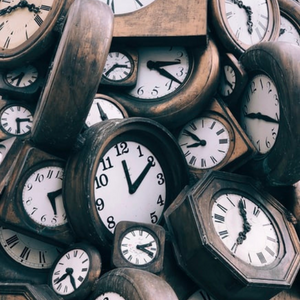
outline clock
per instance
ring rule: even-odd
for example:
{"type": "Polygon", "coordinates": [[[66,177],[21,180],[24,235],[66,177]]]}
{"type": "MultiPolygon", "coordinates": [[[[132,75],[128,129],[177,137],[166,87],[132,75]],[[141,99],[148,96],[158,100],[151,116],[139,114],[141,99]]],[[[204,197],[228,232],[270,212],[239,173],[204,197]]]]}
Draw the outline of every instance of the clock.
{"type": "Polygon", "coordinates": [[[153,45],[173,45],[198,46],[206,44],[207,32],[207,5],[205,1],[190,0],[188,5],[182,6],[181,0],[170,0],[166,2],[163,0],[139,0],[141,1],[130,0],[125,2],[121,0],[112,0],[114,1],[100,0],[109,5],[114,14],[114,27],[113,34],[114,42],[123,45],[143,45],[148,46],[153,45]]]}
{"type": "Polygon", "coordinates": [[[237,117],[241,126],[259,152],[245,166],[247,174],[257,177],[267,185],[287,185],[295,183],[299,180],[299,164],[298,153],[299,143],[297,126],[298,106],[292,104],[298,96],[299,90],[298,80],[300,75],[297,65],[299,50],[297,45],[277,41],[261,43],[252,47],[245,52],[240,59],[249,75],[249,80],[245,89],[241,97],[239,107],[240,111],[237,117]]]}
{"type": "Polygon", "coordinates": [[[157,275],[147,271],[133,268],[127,268],[117,268],[110,270],[101,276],[95,287],[95,289],[88,299],[89,300],[124,300],[128,299],[133,300],[149,300],[154,298],[159,299],[178,300],[176,295],[168,283],[163,279],[157,275]]]}
{"type": "Polygon", "coordinates": [[[95,124],[96,123],[115,118],[127,118],[128,114],[126,110],[122,104],[115,100],[115,99],[104,94],[96,94],[89,112],[85,121],[85,128],[87,128],[95,124]]]}
{"type": "Polygon", "coordinates": [[[135,48],[123,47],[112,47],[109,52],[106,61],[100,83],[101,84],[119,88],[124,87],[130,87],[135,86],[137,77],[138,54],[135,48]]]}
{"type": "Polygon", "coordinates": [[[159,224],[162,220],[163,212],[188,181],[188,174],[186,162],[177,142],[171,133],[160,124],[150,119],[137,117],[122,119],[112,119],[95,124],[82,134],[83,146],[68,157],[63,184],[63,197],[68,219],[77,237],[85,239],[102,248],[102,254],[110,254],[116,225],[123,220],[153,224],[159,224]]]}
{"type": "Polygon", "coordinates": [[[173,47],[138,47],[139,61],[137,83],[135,87],[124,91],[116,91],[109,89],[106,93],[121,103],[126,109],[129,115],[133,116],[150,118],[162,124],[170,129],[181,125],[200,113],[209,102],[216,91],[219,77],[219,55],[218,50],[214,42],[210,39],[207,47],[195,48],[186,48],[181,46],[173,47]]]}
{"type": "Polygon", "coordinates": [[[102,265],[102,260],[99,251],[93,246],[86,243],[76,243],[64,250],[54,263],[49,273],[49,285],[54,291],[58,295],[66,299],[84,299],[92,292],[94,284],[100,276],[102,265]]]}
{"type": "Polygon", "coordinates": [[[125,221],[120,221],[116,226],[114,234],[114,238],[112,256],[112,265],[115,267],[128,267],[137,268],[158,274],[163,268],[164,253],[165,233],[165,229],[161,226],[157,224],[149,224],[137,222],[125,221]]]}
{"type": "Polygon", "coordinates": [[[169,207],[164,214],[167,226],[173,239],[174,250],[179,264],[191,278],[216,299],[269,299],[280,292],[291,287],[299,270],[299,254],[300,246],[294,225],[286,218],[287,210],[283,205],[266,191],[262,185],[251,177],[237,174],[219,171],[211,171],[203,176],[197,183],[190,187],[186,187],[169,207]]]}
{"type": "Polygon", "coordinates": [[[208,1],[209,9],[209,20],[213,31],[224,48],[231,53],[238,57],[247,49],[253,45],[265,41],[273,41],[278,38],[280,26],[280,12],[278,2],[269,0],[263,1],[263,3],[259,0],[242,0],[244,1],[230,0],[225,1],[217,0],[208,1]]]}
{"type": "Polygon", "coordinates": [[[296,2],[291,0],[290,1],[284,0],[278,0],[279,5],[281,14],[281,24],[280,31],[278,39],[278,41],[284,41],[292,43],[294,43],[299,46],[300,46],[300,25],[299,21],[300,15],[300,8],[299,3],[296,2]]]}
{"type": "Polygon", "coordinates": [[[13,137],[26,138],[31,134],[31,130],[33,122],[33,118],[35,107],[32,105],[23,101],[12,100],[6,99],[0,99],[0,139],[5,139],[13,137]]]}
{"type": "Polygon", "coordinates": [[[240,126],[235,118],[224,102],[220,99],[214,98],[211,104],[197,117],[193,119],[180,128],[177,138],[179,144],[185,156],[191,174],[197,178],[201,178],[204,172],[213,169],[221,169],[233,171],[237,169],[243,164],[250,160],[257,152],[251,142],[240,126]]]}
{"type": "Polygon", "coordinates": [[[202,289],[199,289],[191,295],[187,300],[214,300],[214,298],[209,295],[206,291],[202,289]]]}
{"type": "Polygon", "coordinates": [[[2,201],[0,205],[0,219],[7,227],[50,243],[62,246],[67,245],[74,240],[74,236],[69,227],[67,220],[62,198],[62,186],[64,175],[65,160],[47,153],[35,147],[30,140],[24,140],[16,157],[12,157],[10,150],[7,155],[7,159],[16,160],[11,169],[8,177],[5,181],[6,185],[1,196],[6,201],[2,201]]]}
{"type": "Polygon", "coordinates": [[[10,1],[2,2],[0,8],[0,24],[1,28],[0,37],[0,51],[1,67],[17,67],[24,63],[33,61],[44,53],[55,41],[57,37],[55,30],[55,27],[64,20],[65,15],[70,5],[73,0],[49,0],[45,1],[37,0],[33,1],[20,1],[14,5],[10,1]]]}
{"type": "Polygon", "coordinates": [[[113,18],[112,12],[109,7],[100,1],[96,0],[75,0],[71,6],[68,12],[67,20],[56,52],[53,61],[52,66],[46,80],[44,88],[38,101],[33,124],[31,138],[38,147],[56,155],[62,156],[66,156],[73,146],[84,125],[84,122],[88,114],[99,85],[102,72],[109,49],[111,41],[113,18]]]}

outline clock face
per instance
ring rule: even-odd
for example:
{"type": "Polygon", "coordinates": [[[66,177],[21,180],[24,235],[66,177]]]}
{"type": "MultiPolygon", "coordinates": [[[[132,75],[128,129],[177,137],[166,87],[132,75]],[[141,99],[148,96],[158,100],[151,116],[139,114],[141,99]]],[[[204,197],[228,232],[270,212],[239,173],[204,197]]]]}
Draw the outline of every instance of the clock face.
{"type": "Polygon", "coordinates": [[[229,151],[230,139],[229,133],[225,125],[215,118],[207,117],[201,117],[191,121],[187,124],[184,127],[181,131],[178,138],[178,142],[182,149],[189,166],[199,169],[207,169],[215,167],[223,161],[229,151]]]}
{"type": "Polygon", "coordinates": [[[5,75],[5,81],[10,85],[14,87],[18,87],[21,88],[29,86],[33,84],[38,78],[38,70],[32,65],[27,65],[8,71],[5,75]]]}
{"type": "Polygon", "coordinates": [[[191,64],[189,55],[187,51],[184,47],[138,47],[139,58],[137,80],[136,86],[128,92],[129,95],[142,101],[143,99],[152,100],[160,100],[160,98],[173,93],[184,84],[190,73],[190,64],[191,64]]]}
{"type": "Polygon", "coordinates": [[[107,292],[103,294],[92,300],[127,300],[125,299],[121,296],[118,294],[114,292],[107,292]]]}
{"type": "Polygon", "coordinates": [[[277,259],[279,251],[279,240],[274,226],[272,221],[260,206],[248,198],[238,194],[230,193],[228,194],[223,194],[213,201],[212,214],[213,224],[217,234],[228,249],[233,255],[248,264],[257,267],[269,265],[277,259]]]}
{"type": "Polygon", "coordinates": [[[22,196],[22,204],[29,218],[31,218],[36,223],[48,227],[54,227],[66,224],[67,220],[62,197],[62,184],[64,172],[64,168],[54,165],[50,165],[36,170],[29,175],[23,187],[22,196]]]}
{"type": "Polygon", "coordinates": [[[278,93],[274,82],[267,76],[263,74],[255,75],[246,88],[241,100],[241,119],[240,121],[241,125],[259,153],[264,154],[271,150],[275,143],[278,134],[280,118],[280,106],[278,93]]]}
{"type": "Polygon", "coordinates": [[[142,144],[134,141],[125,140],[110,147],[99,163],[95,177],[94,188],[94,195],[96,208],[100,218],[108,230],[113,233],[117,223],[123,220],[144,222],[145,223],[158,223],[161,217],[164,209],[166,194],[166,185],[164,173],[160,163],[152,152],[142,144]]]}
{"type": "Polygon", "coordinates": [[[0,227],[0,241],[2,249],[12,258],[17,262],[29,268],[38,269],[49,269],[57,258],[61,251],[61,249],[57,247],[38,240],[3,227],[0,227]]]}
{"type": "Polygon", "coordinates": [[[100,0],[103,2],[110,6],[110,7],[115,15],[125,14],[126,13],[130,13],[136,11],[145,7],[155,1],[156,0],[100,0]]]}
{"type": "Polygon", "coordinates": [[[278,39],[278,41],[283,41],[292,43],[297,45],[300,46],[300,35],[298,30],[292,22],[288,19],[281,15],[280,21],[281,19],[280,33],[278,39]]]}
{"type": "Polygon", "coordinates": [[[125,259],[134,265],[145,265],[151,262],[155,259],[157,254],[159,250],[157,240],[151,232],[145,229],[139,228],[132,229],[126,232],[123,236],[120,242],[120,249],[122,254],[125,259]]]}
{"type": "Polygon", "coordinates": [[[68,295],[72,293],[77,290],[87,277],[89,273],[90,267],[90,259],[88,254],[84,250],[79,248],[77,250],[76,248],[69,251],[60,258],[56,264],[54,269],[52,273],[51,284],[52,282],[52,287],[57,294],[62,295],[68,295]]]}
{"type": "Polygon", "coordinates": [[[52,8],[53,4],[56,0],[33,0],[29,1],[2,1],[0,4],[0,11],[3,13],[0,17],[0,46],[2,51],[14,49],[26,42],[30,38],[37,32],[47,17],[52,8]],[[25,7],[20,7],[20,2],[25,2],[25,7]],[[11,12],[8,11],[9,7],[11,7],[11,12]],[[29,5],[32,5],[30,9],[29,5]]]}
{"type": "Polygon", "coordinates": [[[235,72],[231,66],[229,65],[224,65],[221,69],[221,73],[219,87],[218,89],[220,94],[225,97],[231,95],[236,85],[236,76],[235,72]]]}
{"type": "Polygon", "coordinates": [[[15,104],[11,104],[13,105],[8,105],[4,107],[0,113],[0,125],[3,131],[8,134],[14,136],[21,136],[29,133],[31,130],[33,120],[33,116],[31,112],[27,107],[21,105],[15,104]]]}

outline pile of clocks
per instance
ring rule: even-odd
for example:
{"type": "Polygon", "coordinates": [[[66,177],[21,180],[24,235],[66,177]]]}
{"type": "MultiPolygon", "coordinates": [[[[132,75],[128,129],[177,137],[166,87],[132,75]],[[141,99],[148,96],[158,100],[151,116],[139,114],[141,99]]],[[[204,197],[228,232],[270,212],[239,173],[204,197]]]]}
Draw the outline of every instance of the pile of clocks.
{"type": "Polygon", "coordinates": [[[297,286],[300,263],[299,223],[300,217],[300,203],[297,191],[300,178],[300,162],[298,151],[300,144],[299,108],[300,78],[300,4],[295,0],[190,0],[187,4],[180,0],[47,0],[15,1],[0,2],[0,299],[13,299],[160,300],[237,300],[300,299],[300,292],[297,286]]]}

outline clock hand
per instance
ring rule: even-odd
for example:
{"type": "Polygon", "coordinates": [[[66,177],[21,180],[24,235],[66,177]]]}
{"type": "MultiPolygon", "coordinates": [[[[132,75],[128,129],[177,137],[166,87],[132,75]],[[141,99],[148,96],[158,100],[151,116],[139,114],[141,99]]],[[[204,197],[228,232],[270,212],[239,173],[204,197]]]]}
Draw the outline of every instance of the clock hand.
{"type": "Polygon", "coordinates": [[[148,157],[148,162],[147,164],[134,183],[132,184],[126,161],[122,159],[122,163],[123,169],[125,173],[126,179],[128,186],[129,190],[129,194],[134,194],[142,182],[145,177],[152,166],[154,166],[152,157],[148,157]]]}
{"type": "Polygon", "coordinates": [[[13,83],[16,79],[17,81],[16,86],[19,86],[21,81],[25,74],[26,73],[22,72],[21,73],[12,78],[11,79],[11,80],[13,83]]]}
{"type": "Polygon", "coordinates": [[[108,76],[111,72],[117,68],[126,68],[130,69],[130,67],[126,65],[116,64],[114,64],[109,70],[105,72],[105,75],[108,76]]]}
{"type": "Polygon", "coordinates": [[[264,115],[259,112],[257,113],[253,113],[245,114],[245,118],[246,117],[253,119],[259,119],[263,120],[267,122],[272,122],[278,124],[279,122],[279,121],[270,117],[266,115],[264,115]]]}
{"type": "Polygon", "coordinates": [[[97,102],[97,107],[100,114],[101,120],[103,121],[108,119],[107,115],[103,110],[100,104],[98,103],[97,102]]]}
{"type": "Polygon", "coordinates": [[[279,36],[283,35],[285,33],[286,29],[284,28],[280,28],[279,36]]]}
{"type": "Polygon", "coordinates": [[[188,148],[196,147],[201,146],[205,146],[206,145],[206,141],[204,140],[199,141],[201,142],[191,144],[186,146],[188,148]]]}
{"type": "Polygon", "coordinates": [[[246,6],[242,3],[244,2],[240,0],[232,0],[233,3],[238,5],[240,9],[241,8],[244,9],[246,13],[248,18],[247,23],[248,27],[248,31],[251,35],[253,31],[253,29],[252,14],[253,14],[252,10],[250,6],[246,6]]]}
{"type": "Polygon", "coordinates": [[[137,245],[136,247],[137,249],[142,251],[146,253],[147,255],[148,253],[148,256],[152,258],[154,256],[153,252],[152,252],[144,247],[148,247],[148,246],[152,245],[152,243],[149,245],[144,246],[146,245],[137,245]]]}
{"type": "Polygon", "coordinates": [[[243,222],[243,231],[239,232],[239,235],[236,241],[238,245],[241,245],[246,238],[246,234],[251,230],[251,224],[248,222],[247,217],[247,213],[244,207],[242,199],[241,198],[238,204],[240,215],[242,216],[243,222]]]}
{"type": "Polygon", "coordinates": [[[18,8],[25,8],[27,7],[30,12],[32,12],[36,13],[40,12],[40,7],[38,7],[34,4],[29,4],[28,1],[24,0],[21,0],[19,3],[13,6],[9,6],[1,10],[0,11],[0,16],[4,15],[13,11],[18,8]]]}
{"type": "Polygon", "coordinates": [[[233,85],[228,79],[224,68],[222,68],[224,77],[225,83],[230,86],[230,87],[233,91],[233,85]]]}
{"type": "Polygon", "coordinates": [[[184,129],[183,133],[189,136],[196,141],[200,143],[202,143],[202,140],[195,134],[191,132],[186,129],[184,129]]]}
{"type": "Polygon", "coordinates": [[[56,200],[55,202],[56,197],[57,197],[62,194],[62,189],[59,189],[59,190],[47,193],[47,196],[51,204],[52,208],[54,212],[54,215],[57,215],[56,200]]]}
{"type": "Polygon", "coordinates": [[[155,61],[155,62],[151,60],[150,59],[147,63],[148,68],[152,68],[151,67],[155,69],[158,68],[166,66],[174,65],[182,63],[181,62],[179,59],[175,61],[155,61]]]}
{"type": "Polygon", "coordinates": [[[54,284],[57,284],[64,280],[68,275],[69,277],[69,275],[67,272],[59,278],[54,280],[54,284]]]}
{"type": "Polygon", "coordinates": [[[70,281],[72,286],[75,291],[76,289],[76,285],[75,280],[72,274],[73,274],[73,270],[74,272],[73,268],[68,268],[67,267],[66,272],[70,277],[70,281]]]}

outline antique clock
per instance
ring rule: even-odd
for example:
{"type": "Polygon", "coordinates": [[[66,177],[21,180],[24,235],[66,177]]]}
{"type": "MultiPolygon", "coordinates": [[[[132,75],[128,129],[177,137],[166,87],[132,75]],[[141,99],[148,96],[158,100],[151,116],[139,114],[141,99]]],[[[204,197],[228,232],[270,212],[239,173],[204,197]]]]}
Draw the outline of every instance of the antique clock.
{"type": "Polygon", "coordinates": [[[30,62],[36,59],[48,49],[54,42],[57,37],[55,33],[55,27],[64,22],[64,18],[70,5],[74,0],[48,0],[46,1],[36,0],[34,1],[19,1],[14,6],[15,1],[2,1],[0,7],[0,24],[1,28],[0,35],[0,58],[1,66],[5,67],[19,66],[25,62],[30,62]]]}
{"type": "Polygon", "coordinates": [[[208,19],[211,25],[213,31],[224,48],[229,52],[234,54],[237,58],[247,49],[251,46],[260,42],[267,41],[272,41],[276,40],[279,34],[280,24],[280,14],[278,2],[270,0],[263,1],[257,0],[245,0],[241,1],[233,0],[228,0],[224,1],[220,0],[211,0],[213,1],[208,1],[209,15],[208,19]]]}
{"type": "Polygon", "coordinates": [[[207,32],[207,5],[206,1],[189,0],[188,5],[182,5],[181,0],[170,0],[167,2],[163,0],[138,0],[140,1],[130,0],[126,1],[120,0],[106,1],[108,0],[100,0],[109,5],[114,14],[114,26],[113,37],[115,43],[131,45],[146,45],[150,46],[159,45],[174,45],[197,46],[206,44],[207,32]]]}
{"type": "Polygon", "coordinates": [[[154,298],[159,299],[178,300],[178,299],[174,291],[166,281],[157,275],[147,271],[133,268],[127,268],[118,268],[110,270],[101,276],[95,287],[95,289],[88,299],[89,300],[128,300],[126,299],[135,300],[149,300],[154,298]]]}
{"type": "Polygon", "coordinates": [[[31,138],[37,146],[54,154],[61,155],[66,155],[73,146],[76,141],[78,135],[82,129],[100,82],[102,72],[110,45],[112,33],[113,17],[112,13],[109,7],[100,1],[96,0],[75,0],[69,9],[67,19],[53,62],[53,64],[37,105],[32,130],[31,138]]]}
{"type": "Polygon", "coordinates": [[[104,92],[118,101],[127,109],[129,116],[147,117],[159,122],[170,129],[179,126],[183,124],[200,113],[209,102],[216,91],[219,77],[219,53],[214,41],[210,38],[207,47],[186,48],[181,46],[173,47],[138,47],[139,58],[137,82],[136,87],[126,90],[116,90],[110,89],[104,92]]]}
{"type": "Polygon", "coordinates": [[[169,207],[164,214],[167,226],[173,237],[174,250],[179,264],[191,278],[216,299],[269,299],[283,290],[291,287],[299,270],[300,245],[294,226],[287,217],[287,210],[281,203],[268,193],[262,185],[251,177],[237,174],[219,171],[211,171],[191,187],[187,186],[169,207]]]}
{"type": "Polygon", "coordinates": [[[92,292],[94,284],[97,281],[101,274],[102,262],[101,256],[98,250],[92,245],[85,243],[76,243],[64,250],[54,263],[49,273],[49,285],[57,295],[61,296],[65,299],[84,299],[92,292]]]}
{"type": "Polygon", "coordinates": [[[81,148],[71,153],[67,161],[63,190],[63,197],[68,219],[77,237],[85,239],[100,246],[103,254],[110,251],[113,243],[113,236],[117,223],[124,220],[130,221],[156,224],[162,221],[163,212],[187,183],[188,179],[187,166],[182,152],[177,142],[171,133],[160,124],[150,119],[137,117],[122,119],[113,119],[97,123],[85,131],[82,135],[84,142],[81,148]]]}
{"type": "Polygon", "coordinates": [[[157,224],[150,224],[138,222],[124,221],[120,221],[116,226],[114,234],[114,238],[112,256],[112,265],[115,267],[129,267],[142,269],[154,273],[159,273],[163,268],[164,255],[165,237],[165,229],[161,226],[157,224]]]}
{"type": "Polygon", "coordinates": [[[249,75],[249,80],[241,98],[239,106],[240,111],[237,117],[241,126],[244,130],[258,151],[257,155],[245,165],[246,170],[244,171],[258,178],[268,185],[287,185],[295,183],[299,180],[299,172],[300,162],[298,154],[299,145],[298,118],[298,105],[296,105],[299,92],[299,85],[300,71],[298,67],[299,48],[294,44],[276,41],[277,42],[266,42],[253,46],[244,53],[240,59],[249,75]]]}

